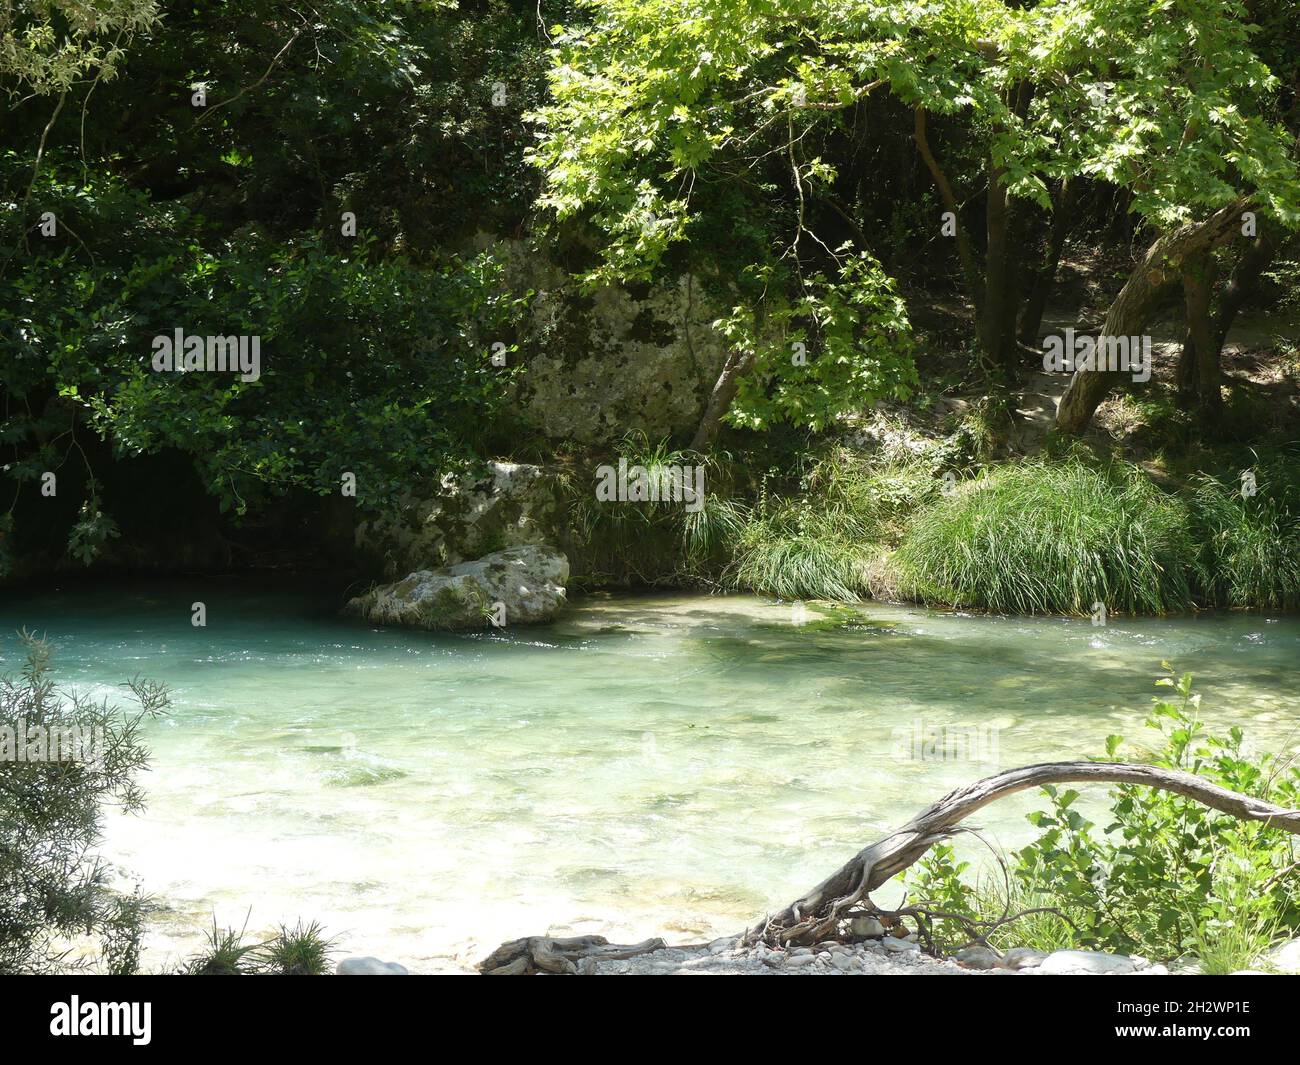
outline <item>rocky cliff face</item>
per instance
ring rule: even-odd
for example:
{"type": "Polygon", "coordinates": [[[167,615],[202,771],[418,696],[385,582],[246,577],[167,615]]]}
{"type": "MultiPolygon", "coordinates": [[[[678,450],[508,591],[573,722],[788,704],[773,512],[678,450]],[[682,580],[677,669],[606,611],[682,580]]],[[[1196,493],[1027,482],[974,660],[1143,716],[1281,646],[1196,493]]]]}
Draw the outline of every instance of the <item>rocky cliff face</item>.
{"type": "Polygon", "coordinates": [[[480,477],[445,477],[439,484],[415,486],[388,510],[356,526],[356,542],[359,556],[372,570],[388,577],[460,563],[509,547],[558,541],[559,501],[557,483],[539,466],[504,462],[490,462],[480,477]]]}
{"type": "Polygon", "coordinates": [[[529,249],[524,241],[497,241],[494,248],[505,263],[508,282],[513,291],[534,293],[526,334],[519,339],[528,365],[516,387],[515,404],[522,418],[548,439],[590,446],[608,444],[635,430],[655,439],[689,437],[697,423],[726,353],[711,324],[720,314],[688,275],[671,282],[633,286],[608,286],[584,295],[566,271],[529,249]]]}
{"type": "MultiPolygon", "coordinates": [[[[643,432],[650,440],[681,440],[693,432],[725,354],[710,323],[719,316],[689,277],[657,285],[608,287],[582,294],[568,272],[519,241],[478,235],[478,250],[490,246],[505,265],[507,286],[516,293],[532,291],[531,311],[518,345],[527,364],[514,385],[513,406],[521,431],[613,459],[612,445],[630,432],[643,432]]],[[[506,624],[536,619],[562,602],[571,562],[580,575],[584,569],[582,537],[569,528],[559,476],[537,465],[496,461],[475,476],[445,477],[440,483],[415,485],[383,512],[358,524],[355,539],[361,565],[393,582],[351,602],[348,609],[372,620],[430,628],[483,627],[483,602],[506,602],[506,624]],[[500,553],[510,555],[513,567],[525,566],[532,575],[521,586],[542,585],[559,589],[554,603],[534,610],[524,602],[514,603],[483,574],[471,576],[462,564],[495,560],[500,553]]]]}

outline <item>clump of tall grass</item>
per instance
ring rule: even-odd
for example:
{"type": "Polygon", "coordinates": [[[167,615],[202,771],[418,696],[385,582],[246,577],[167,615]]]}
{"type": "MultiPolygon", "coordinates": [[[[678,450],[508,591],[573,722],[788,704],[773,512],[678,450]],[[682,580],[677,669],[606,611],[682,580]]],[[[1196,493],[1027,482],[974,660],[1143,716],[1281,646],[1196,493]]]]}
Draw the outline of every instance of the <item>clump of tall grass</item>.
{"type": "Polygon", "coordinates": [[[1201,566],[1203,597],[1212,605],[1235,608],[1300,609],[1300,520],[1289,510],[1285,498],[1263,470],[1244,493],[1240,484],[1227,483],[1211,476],[1203,475],[1192,497],[1204,547],[1201,566]]]}
{"type": "Polygon", "coordinates": [[[801,493],[793,498],[775,499],[763,492],[736,540],[734,557],[723,578],[728,586],[791,599],[826,599],[852,602],[871,597],[876,584],[880,558],[901,530],[904,519],[917,505],[938,494],[940,483],[919,464],[892,464],[878,467],[840,452],[814,465],[805,478],[801,493]]]}
{"type": "Polygon", "coordinates": [[[914,515],[891,562],[901,591],[920,600],[1005,613],[1092,614],[1097,603],[1119,612],[1158,614],[1184,610],[1193,605],[1189,576],[1198,562],[1198,551],[1188,531],[1187,506],[1158,489],[1137,468],[1119,465],[1096,470],[1074,459],[1060,464],[1029,462],[1001,467],[982,479],[957,485],[953,493],[914,515]]]}
{"type": "Polygon", "coordinates": [[[853,602],[870,596],[869,568],[872,544],[859,542],[846,532],[837,515],[815,510],[805,499],[747,523],[741,534],[735,559],[726,571],[725,580],[728,586],[793,600],[824,599],[853,602]]]}
{"type": "Polygon", "coordinates": [[[204,948],[183,962],[179,972],[183,975],[245,975],[255,971],[255,959],[259,944],[246,942],[246,927],[238,930],[231,928],[223,929],[218,927],[214,918],[212,929],[205,934],[207,942],[204,948]]]}
{"type": "Polygon", "coordinates": [[[317,922],[304,923],[300,920],[293,926],[281,925],[277,934],[257,951],[258,972],[269,975],[323,975],[329,973],[331,956],[335,951],[332,940],[325,937],[323,927],[317,922]]]}
{"type": "Polygon", "coordinates": [[[616,467],[620,460],[645,469],[653,481],[672,468],[703,466],[705,475],[704,499],[694,510],[672,501],[616,502],[601,501],[596,498],[593,466],[589,463],[561,474],[572,544],[567,545],[579,564],[578,584],[682,584],[707,583],[720,573],[746,520],[747,508],[730,495],[733,479],[726,455],[700,455],[671,448],[667,442],[650,440],[642,431],[627,434],[600,463],[616,467]]]}
{"type": "Polygon", "coordinates": [[[247,927],[237,929],[220,929],[214,920],[212,929],[206,933],[206,946],[182,963],[179,973],[183,975],[324,975],[330,971],[330,957],[335,952],[332,940],[325,938],[322,926],[317,922],[305,923],[300,920],[293,926],[282,925],[272,938],[264,942],[246,942],[247,927]]]}

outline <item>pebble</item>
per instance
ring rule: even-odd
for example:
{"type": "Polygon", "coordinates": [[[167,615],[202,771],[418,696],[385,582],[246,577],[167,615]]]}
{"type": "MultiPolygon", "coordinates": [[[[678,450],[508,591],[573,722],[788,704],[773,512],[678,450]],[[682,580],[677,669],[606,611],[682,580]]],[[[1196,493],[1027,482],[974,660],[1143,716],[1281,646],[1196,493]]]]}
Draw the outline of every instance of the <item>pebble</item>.
{"type": "Polygon", "coordinates": [[[998,967],[1002,959],[996,951],[988,947],[980,945],[973,945],[958,951],[955,956],[955,961],[963,967],[976,970],[990,970],[998,967]]]}

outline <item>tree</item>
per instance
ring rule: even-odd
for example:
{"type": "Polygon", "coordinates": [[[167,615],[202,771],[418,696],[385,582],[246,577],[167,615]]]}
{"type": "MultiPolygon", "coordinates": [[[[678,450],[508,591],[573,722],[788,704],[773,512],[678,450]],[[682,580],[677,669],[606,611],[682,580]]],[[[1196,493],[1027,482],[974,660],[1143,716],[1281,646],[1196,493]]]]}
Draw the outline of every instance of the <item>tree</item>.
{"type": "MultiPolygon", "coordinates": [[[[0,444],[7,497],[0,514],[0,546],[46,544],[58,530],[40,524],[69,498],[61,519],[86,557],[113,538],[111,486],[103,467],[140,456],[180,458],[220,506],[239,515],[293,493],[340,497],[342,477],[352,474],[359,507],[381,506],[421,474],[435,478],[485,452],[516,368],[492,363],[492,344],[511,346],[523,300],[504,288],[498,261],[468,247],[479,227],[507,233],[519,226],[537,182],[524,162],[522,113],[542,91],[542,49],[533,6],[497,2],[396,7],[383,2],[317,4],[311,17],[278,0],[242,5],[161,4],[159,24],[141,17],[97,52],[99,36],[81,36],[87,56],[40,82],[60,103],[30,92],[37,65],[0,67],[0,88],[11,95],[0,180],[0,316],[0,444]],[[257,381],[226,373],[157,373],[151,365],[152,342],[181,328],[188,335],[258,337],[262,363],[257,381]],[[36,489],[47,472],[60,475],[60,502],[46,506],[36,489]],[[38,212],[53,224],[29,241],[38,212]],[[493,102],[496,82],[507,84],[504,105],[493,102]],[[70,502],[84,488],[84,508],[70,502]]],[[[48,14],[37,43],[77,24],[62,9],[108,13],[144,12],[144,4],[19,5],[14,39],[48,14]]]]}
{"type": "Polygon", "coordinates": [[[551,83],[553,102],[536,113],[542,137],[533,157],[547,180],[540,203],[562,220],[577,220],[600,233],[599,263],[582,273],[587,286],[649,280],[662,272],[685,269],[701,279],[715,300],[734,309],[716,322],[730,350],[709,397],[692,446],[708,448],[724,420],[758,429],[781,419],[812,428],[877,398],[904,395],[914,381],[904,309],[868,240],[836,197],[837,167],[812,146],[840,139],[865,100],[884,83],[871,69],[872,63],[905,64],[887,56],[886,39],[901,41],[920,21],[894,25],[884,10],[853,9],[868,25],[856,26],[835,6],[810,2],[693,4],[667,0],[595,0],[586,7],[591,24],[561,33],[551,83]],[[835,236],[820,224],[835,213],[835,236]]]}
{"type": "Polygon", "coordinates": [[[157,25],[159,16],[157,0],[17,0],[0,8],[0,82],[12,97],[26,91],[39,96],[67,93],[77,83],[92,73],[95,79],[112,80],[125,56],[126,47],[133,35],[157,25]]]}
{"type": "Polygon", "coordinates": [[[142,722],[166,711],[169,696],[164,686],[138,679],[128,685],[139,709],[127,712],[77,693],[56,688],[50,676],[50,648],[42,642],[27,636],[27,663],[19,677],[0,677],[0,974],[47,973],[72,967],[68,953],[73,938],[89,936],[100,940],[100,963],[108,972],[133,973],[137,965],[142,899],[112,891],[105,865],[95,851],[103,837],[103,810],[110,804],[132,813],[144,806],[136,778],[148,767],[148,753],[139,736],[142,722]]]}
{"type": "MultiPolygon", "coordinates": [[[[1291,229],[1300,224],[1300,188],[1290,134],[1269,117],[1277,80],[1251,48],[1252,29],[1243,6],[1235,0],[1169,4],[1156,8],[1127,0],[1096,3],[1095,32],[1113,43],[1106,50],[1114,66],[1108,80],[1103,120],[1086,131],[1087,173],[1133,190],[1132,207],[1154,231],[1154,237],[1108,310],[1103,337],[1144,334],[1151,313],[1170,288],[1188,280],[1193,316],[1201,314],[1209,253],[1243,234],[1248,210],[1291,229]]],[[[1066,434],[1078,434],[1087,427],[1096,408],[1118,381],[1117,374],[1083,368],[1075,373],[1059,405],[1055,426],[1066,434]]]]}

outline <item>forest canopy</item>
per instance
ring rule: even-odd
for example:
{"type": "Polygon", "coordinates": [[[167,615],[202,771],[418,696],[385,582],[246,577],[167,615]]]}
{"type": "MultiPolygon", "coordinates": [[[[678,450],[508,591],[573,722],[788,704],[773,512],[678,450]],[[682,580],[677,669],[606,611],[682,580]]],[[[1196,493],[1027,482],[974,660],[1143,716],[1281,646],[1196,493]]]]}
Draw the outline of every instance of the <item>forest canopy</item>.
{"type": "MultiPolygon", "coordinates": [[[[411,481],[463,467],[527,433],[510,400],[539,345],[528,326],[533,289],[510,275],[501,242],[522,241],[565,268],[583,293],[689,278],[689,294],[717,309],[712,331],[726,353],[716,376],[702,382],[698,424],[669,443],[707,453],[724,433],[742,450],[768,429],[823,432],[857,410],[935,394],[913,319],[922,299],[950,293],[970,308],[969,384],[1004,397],[1037,368],[1043,316],[1071,238],[1123,241],[1102,333],[1142,335],[1159,307],[1185,293],[1190,311],[1178,395],[1210,434],[1222,408],[1218,351],[1243,293],[1300,228],[1295,5],[1291,0],[1048,0],[926,0],[905,5],[814,0],[587,0],[567,5],[504,2],[252,4],[52,0],[8,5],[0,19],[0,81],[8,114],[0,169],[2,443],[10,528],[45,473],[63,470],[79,487],[80,505],[60,519],[90,546],[113,537],[115,519],[100,499],[101,469],[129,456],[178,455],[204,493],[240,515],[290,491],[330,496],[351,473],[362,508],[385,505],[411,481]],[[258,335],[265,369],[259,378],[151,372],[150,339],[178,328],[197,336],[258,335]]],[[[1102,368],[1076,371],[1056,415],[1060,435],[1080,435],[1120,379],[1102,368]]]]}

